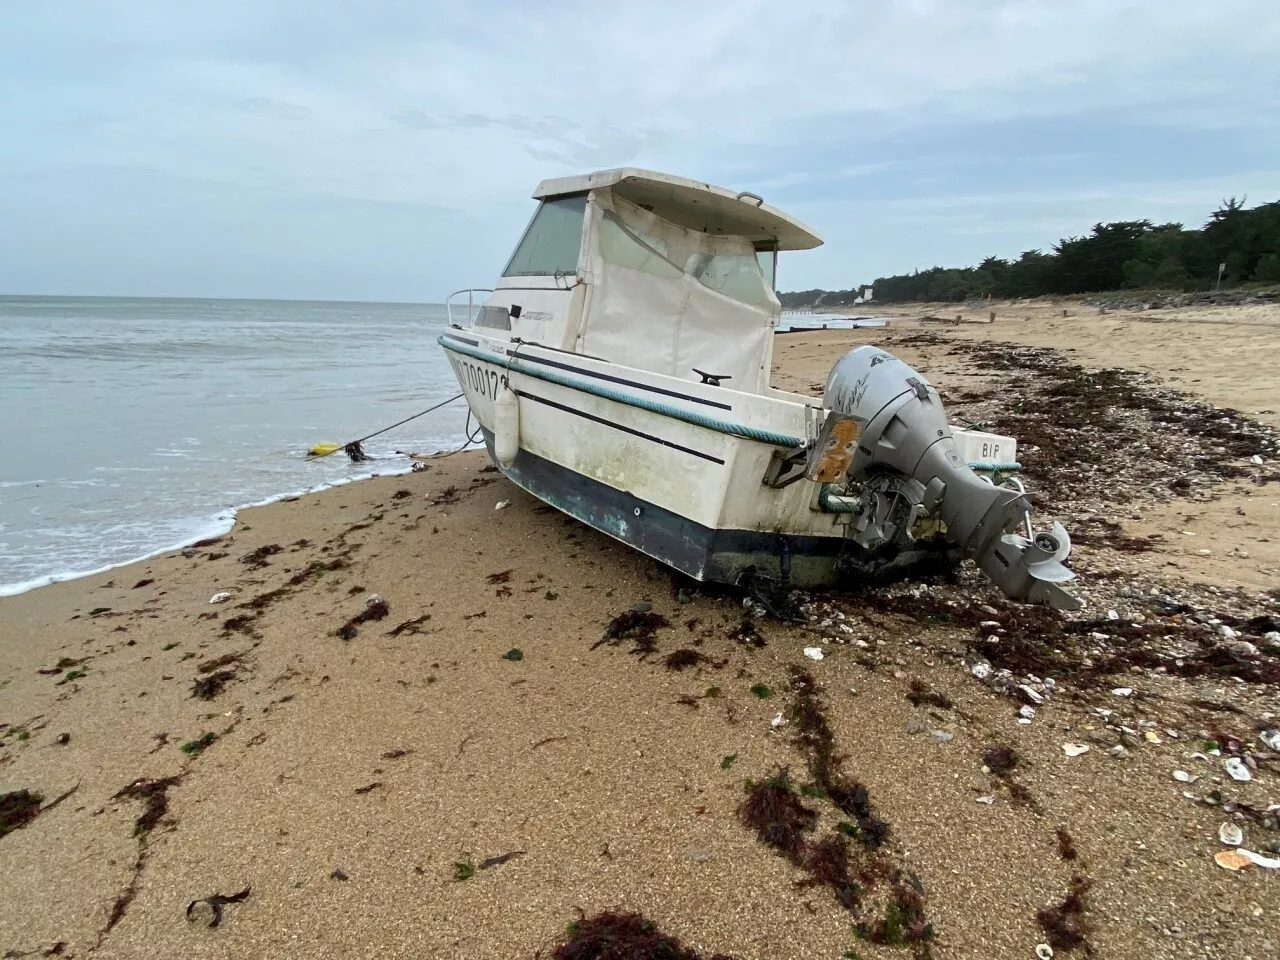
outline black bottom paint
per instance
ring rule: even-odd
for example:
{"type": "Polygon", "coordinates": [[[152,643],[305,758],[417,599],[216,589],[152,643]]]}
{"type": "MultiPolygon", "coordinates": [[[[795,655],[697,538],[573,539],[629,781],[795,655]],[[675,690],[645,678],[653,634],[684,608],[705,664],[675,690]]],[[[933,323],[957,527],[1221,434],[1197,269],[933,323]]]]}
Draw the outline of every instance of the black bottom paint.
{"type": "MultiPolygon", "coordinates": [[[[524,490],[584,523],[696,579],[736,584],[750,567],[762,576],[777,578],[781,576],[784,554],[789,558],[790,580],[797,586],[814,586],[831,582],[835,572],[835,562],[846,542],[842,536],[821,537],[756,531],[709,528],[673,512],[537,456],[521,448],[512,466],[502,472],[524,490]]],[[[492,432],[484,428],[485,443],[495,463],[492,432]]]]}

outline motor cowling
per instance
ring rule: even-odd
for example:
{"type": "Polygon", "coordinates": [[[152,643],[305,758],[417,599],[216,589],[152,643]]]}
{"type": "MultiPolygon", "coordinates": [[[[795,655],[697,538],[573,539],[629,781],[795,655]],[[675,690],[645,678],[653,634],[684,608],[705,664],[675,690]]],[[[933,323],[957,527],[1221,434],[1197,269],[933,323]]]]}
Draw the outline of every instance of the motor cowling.
{"type": "Polygon", "coordinates": [[[998,485],[972,471],[958,448],[937,390],[921,374],[888,352],[865,345],[849,352],[832,368],[824,393],[824,406],[836,416],[853,418],[859,427],[857,442],[845,478],[862,491],[849,533],[861,546],[875,550],[891,539],[906,547],[917,520],[931,516],[943,522],[945,538],[966,558],[972,559],[1010,597],[1074,610],[1080,603],[1060,586],[1075,576],[1062,562],[1070,553],[1070,538],[1060,523],[1038,535],[1030,529],[1030,503],[1020,488],[998,485]],[[1014,531],[1026,519],[1026,537],[1014,531]],[[890,530],[882,518],[896,517],[890,530]],[[902,504],[910,506],[904,518],[902,504]]]}

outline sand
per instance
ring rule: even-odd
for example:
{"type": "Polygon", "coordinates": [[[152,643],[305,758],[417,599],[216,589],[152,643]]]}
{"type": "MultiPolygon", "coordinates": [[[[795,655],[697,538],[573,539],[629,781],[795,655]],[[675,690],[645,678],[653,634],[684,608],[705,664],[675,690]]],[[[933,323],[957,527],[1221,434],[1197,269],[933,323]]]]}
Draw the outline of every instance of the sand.
{"type": "MultiPolygon", "coordinates": [[[[1222,811],[1182,797],[1214,779],[1258,809],[1280,801],[1280,768],[1263,754],[1253,783],[1234,785],[1217,763],[1190,759],[1206,726],[1220,722],[1249,733],[1280,710],[1274,685],[1136,671],[1118,678],[1138,691],[1123,703],[1105,688],[1053,696],[1030,725],[1017,724],[1017,703],[973,679],[962,662],[967,631],[885,611],[867,596],[830,598],[822,616],[841,613],[870,650],[828,641],[822,663],[803,658],[815,630],[762,619],[763,649],[735,642],[744,612],[739,597],[689,588],[656,563],[556,513],[507,483],[474,451],[433,462],[425,473],[379,478],[243,512],[233,532],[213,543],[0,601],[0,789],[73,795],[0,841],[0,949],[102,956],[547,957],[575,918],[611,907],[640,911],[699,951],[754,958],[910,956],[911,951],[855,940],[851,916],[738,822],[745,782],[788,764],[797,783],[808,779],[789,724],[770,724],[789,704],[789,667],[808,668],[818,683],[847,774],[861,781],[893,832],[884,856],[922,882],[937,958],[1031,957],[1045,936],[1035,912],[1062,899],[1075,873],[1095,881],[1085,902],[1097,957],[1266,957],[1280,950],[1280,874],[1256,868],[1233,875],[1213,863],[1222,811]],[[670,619],[648,657],[600,641],[611,619],[641,602],[670,619]],[[1013,802],[1007,782],[982,771],[982,751],[997,741],[1015,746],[1032,807],[1013,802]],[[135,838],[144,803],[116,795],[138,779],[175,777],[162,820],[135,838]],[[1106,753],[1115,736],[1095,710],[1104,701],[1153,726],[1123,762],[1106,753]],[[250,886],[248,899],[225,906],[220,927],[184,917],[189,901],[250,886]],[[906,697],[913,678],[947,694],[953,707],[913,707],[906,697]],[[337,635],[374,593],[385,599],[390,614],[337,635]],[[232,674],[212,700],[192,697],[193,682],[224,670],[232,674]],[[663,655],[694,648],[707,660],[681,672],[664,668],[663,655]],[[1080,856],[1062,860],[1054,829],[1067,826],[1080,856]],[[1195,698],[1232,702],[1239,715],[1193,709],[1195,698]],[[197,754],[180,749],[208,732],[218,738],[197,754]],[[1204,778],[1192,788],[1170,777],[1176,767],[1204,778]],[[1092,746],[1084,756],[1064,756],[1067,740],[1092,746]],[[202,674],[198,666],[228,654],[239,658],[202,674]],[[85,661],[46,675],[62,657],[85,661]],[[520,852],[483,870],[484,859],[520,852]],[[478,867],[460,881],[458,863],[478,867]]],[[[901,310],[890,329],[780,336],[776,383],[807,391],[851,344],[916,335],[1058,347],[1086,365],[1127,366],[1272,424],[1280,311],[1246,307],[1115,315],[1071,304],[997,305],[996,324],[935,328],[911,319],[953,307],[901,310]]],[[[1125,534],[1165,536],[1139,557],[1103,547],[1077,550],[1091,605],[1124,603],[1124,588],[1211,589],[1240,614],[1277,611],[1260,591],[1280,586],[1280,487],[1233,480],[1193,498],[1124,508],[1125,534]]],[[[941,345],[889,344],[946,389],[976,377],[941,345]]],[[[994,594],[969,576],[954,591],[995,604],[994,594]]],[[[1280,834],[1246,823],[1246,847],[1280,834]]],[[[812,800],[826,827],[839,820],[825,800],[812,800]]]]}

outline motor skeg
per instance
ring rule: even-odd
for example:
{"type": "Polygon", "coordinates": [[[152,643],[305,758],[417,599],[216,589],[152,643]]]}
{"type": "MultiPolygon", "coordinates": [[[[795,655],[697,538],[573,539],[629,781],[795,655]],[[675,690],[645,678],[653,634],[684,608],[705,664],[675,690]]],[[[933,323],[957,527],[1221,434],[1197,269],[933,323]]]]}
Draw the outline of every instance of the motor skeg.
{"type": "Polygon", "coordinates": [[[934,515],[944,523],[946,539],[977,564],[1011,597],[1048,603],[1059,608],[1074,608],[1079,603],[1057,585],[1075,577],[1061,562],[1070,552],[1070,539],[1059,523],[1049,532],[1025,539],[1012,531],[1030,512],[1030,503],[1020,489],[995,485],[969,468],[956,443],[938,392],[924,376],[893,355],[870,345],[852,350],[834,365],[826,384],[823,406],[859,420],[862,431],[846,477],[863,488],[859,514],[851,525],[851,536],[863,546],[874,547],[892,537],[905,547],[915,518],[934,515]],[[889,500],[911,505],[906,522],[889,500]],[[885,527],[885,517],[898,516],[891,530],[885,527]]]}

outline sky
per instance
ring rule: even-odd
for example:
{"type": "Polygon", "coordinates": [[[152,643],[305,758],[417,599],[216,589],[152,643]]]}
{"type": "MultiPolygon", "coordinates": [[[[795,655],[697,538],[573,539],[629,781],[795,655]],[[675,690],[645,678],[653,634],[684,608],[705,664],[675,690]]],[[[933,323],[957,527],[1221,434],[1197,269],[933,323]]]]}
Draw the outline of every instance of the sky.
{"type": "Polygon", "coordinates": [[[162,0],[7,3],[0,29],[0,293],[438,301],[457,287],[491,286],[535,207],[529,196],[540,179],[620,166],[646,167],[754,192],[816,228],[827,241],[819,250],[783,255],[779,288],[848,288],[884,275],[1043,248],[1103,221],[1146,218],[1199,226],[1225,196],[1247,196],[1251,205],[1280,198],[1280,13],[1274,0],[770,0],[384,2],[380,0],[162,0]]]}

